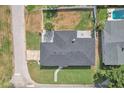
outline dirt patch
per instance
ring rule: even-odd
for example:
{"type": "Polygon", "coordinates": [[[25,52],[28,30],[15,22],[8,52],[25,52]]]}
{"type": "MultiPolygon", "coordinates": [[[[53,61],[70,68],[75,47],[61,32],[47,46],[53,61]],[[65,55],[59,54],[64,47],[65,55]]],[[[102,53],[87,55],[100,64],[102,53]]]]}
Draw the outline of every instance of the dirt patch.
{"type": "Polygon", "coordinates": [[[37,12],[30,13],[26,15],[26,31],[36,32],[40,32],[41,30],[41,24],[42,20],[41,11],[35,11],[37,12]]]}
{"type": "Polygon", "coordinates": [[[62,11],[58,12],[57,16],[54,20],[55,30],[65,30],[63,29],[69,30],[73,30],[75,26],[79,23],[81,17],[80,12],[81,11],[62,11]]]}

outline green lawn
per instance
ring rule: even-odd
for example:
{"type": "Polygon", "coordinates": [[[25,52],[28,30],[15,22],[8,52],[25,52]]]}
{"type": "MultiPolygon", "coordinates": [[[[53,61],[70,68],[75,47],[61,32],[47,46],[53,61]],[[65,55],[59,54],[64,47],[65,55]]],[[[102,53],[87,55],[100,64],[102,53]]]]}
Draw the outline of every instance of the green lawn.
{"type": "Polygon", "coordinates": [[[100,21],[101,21],[105,22],[107,17],[107,9],[105,8],[100,8],[99,10],[98,8],[97,15],[97,20],[100,21]]]}
{"type": "Polygon", "coordinates": [[[60,70],[58,83],[62,83],[77,84],[92,84],[93,82],[93,71],[89,68],[84,69],[86,68],[77,68],[73,69],[69,68],[67,69],[63,69],[61,72],[60,70]]]}
{"type": "Polygon", "coordinates": [[[75,26],[75,30],[89,30],[93,29],[93,27],[92,16],[91,11],[82,11],[81,13],[81,17],[80,21],[76,27],[75,26]]]}
{"type": "Polygon", "coordinates": [[[26,34],[26,43],[27,49],[38,50],[40,49],[40,36],[38,32],[31,32],[27,31],[26,34]]]}
{"type": "MultiPolygon", "coordinates": [[[[89,68],[85,68],[79,67],[81,68],[76,68],[68,67],[70,68],[65,68],[61,70],[58,74],[58,82],[56,83],[61,84],[92,84],[93,82],[93,74],[94,76],[93,70],[92,70],[89,68]]],[[[52,69],[44,68],[40,69],[40,66],[36,63],[31,61],[31,62],[28,63],[28,66],[31,77],[33,80],[39,83],[46,84],[55,84],[54,79],[53,81],[53,77],[54,71],[57,69],[55,68],[50,68],[52,69]]]]}
{"type": "Polygon", "coordinates": [[[102,28],[104,28],[107,17],[107,9],[105,8],[99,8],[97,11],[97,25],[101,25],[102,28]]]}

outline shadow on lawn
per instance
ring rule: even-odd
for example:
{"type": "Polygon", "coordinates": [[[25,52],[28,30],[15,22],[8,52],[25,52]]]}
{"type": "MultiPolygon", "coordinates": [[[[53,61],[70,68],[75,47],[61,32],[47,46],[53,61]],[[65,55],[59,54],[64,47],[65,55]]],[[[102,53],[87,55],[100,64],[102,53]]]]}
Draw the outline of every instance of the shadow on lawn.
{"type": "MultiPolygon", "coordinates": [[[[63,67],[63,69],[90,69],[92,67],[88,66],[69,66],[67,67],[63,67]]],[[[57,69],[59,67],[55,66],[40,66],[40,69],[57,69]]]]}

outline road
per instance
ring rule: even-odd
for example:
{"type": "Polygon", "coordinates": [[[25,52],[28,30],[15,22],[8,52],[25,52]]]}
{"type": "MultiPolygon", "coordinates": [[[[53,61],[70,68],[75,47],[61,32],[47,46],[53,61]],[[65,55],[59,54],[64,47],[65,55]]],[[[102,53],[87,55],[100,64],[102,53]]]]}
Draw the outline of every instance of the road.
{"type": "Polygon", "coordinates": [[[14,56],[13,60],[14,64],[14,73],[11,81],[12,81],[13,84],[17,87],[26,87],[27,85],[31,85],[33,81],[32,81],[28,72],[27,64],[26,59],[26,44],[25,40],[26,42],[25,37],[25,26],[24,11],[24,6],[18,5],[17,6],[13,5],[12,7],[11,5],[12,15],[12,26],[13,42],[14,56]]]}

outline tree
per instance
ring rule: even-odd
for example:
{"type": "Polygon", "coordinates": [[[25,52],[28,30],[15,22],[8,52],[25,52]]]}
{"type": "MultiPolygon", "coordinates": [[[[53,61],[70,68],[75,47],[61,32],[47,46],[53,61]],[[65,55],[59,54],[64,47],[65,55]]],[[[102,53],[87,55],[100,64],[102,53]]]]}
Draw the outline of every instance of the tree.
{"type": "Polygon", "coordinates": [[[119,88],[124,87],[124,70],[118,69],[113,69],[111,70],[107,70],[103,72],[104,71],[101,71],[97,73],[96,74],[94,77],[95,83],[101,83],[105,80],[108,79],[109,81],[108,85],[106,86],[112,88],[114,87],[119,88]]]}
{"type": "Polygon", "coordinates": [[[26,8],[28,12],[30,12],[34,10],[35,9],[35,5],[28,5],[26,8]]]}
{"type": "Polygon", "coordinates": [[[94,75],[94,79],[95,83],[100,83],[107,79],[106,76],[106,72],[104,71],[100,71],[98,72],[94,75]]]}
{"type": "Polygon", "coordinates": [[[102,22],[98,22],[100,23],[97,23],[97,28],[96,26],[97,31],[102,31],[104,28],[104,24],[102,22]]]}
{"type": "Polygon", "coordinates": [[[46,10],[48,11],[45,11],[46,18],[49,19],[53,18],[53,17],[57,16],[57,11],[55,10],[50,11],[52,10],[50,10],[46,10]]]}
{"type": "Polygon", "coordinates": [[[116,88],[124,87],[124,71],[119,69],[118,70],[114,70],[109,72],[110,73],[108,77],[110,81],[108,87],[118,87],[116,88]]]}

